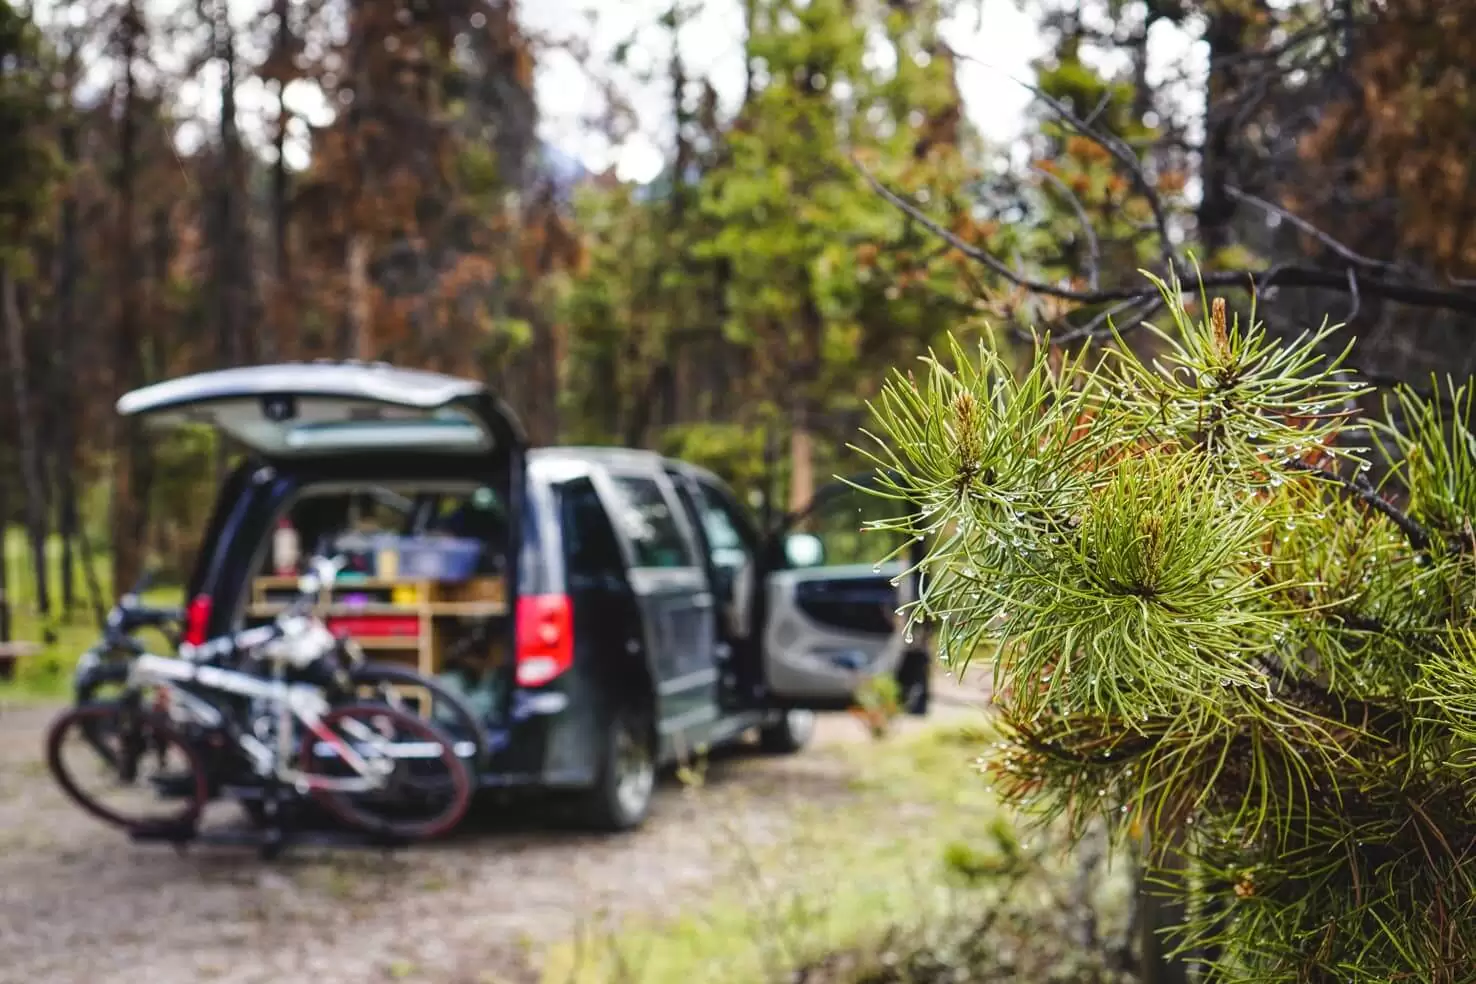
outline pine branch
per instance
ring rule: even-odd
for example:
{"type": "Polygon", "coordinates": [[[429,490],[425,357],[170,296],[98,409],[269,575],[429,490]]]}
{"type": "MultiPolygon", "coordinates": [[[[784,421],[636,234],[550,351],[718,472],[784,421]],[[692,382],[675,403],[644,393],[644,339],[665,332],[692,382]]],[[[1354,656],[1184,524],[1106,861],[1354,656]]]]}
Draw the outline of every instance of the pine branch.
{"type": "Polygon", "coordinates": [[[1301,471],[1335,484],[1359,500],[1391,520],[1406,536],[1411,546],[1418,551],[1427,551],[1432,541],[1432,534],[1408,515],[1383,498],[1361,473],[1355,479],[1348,479],[1335,472],[1296,460],[1289,460],[1282,463],[1288,469],[1301,471]]]}

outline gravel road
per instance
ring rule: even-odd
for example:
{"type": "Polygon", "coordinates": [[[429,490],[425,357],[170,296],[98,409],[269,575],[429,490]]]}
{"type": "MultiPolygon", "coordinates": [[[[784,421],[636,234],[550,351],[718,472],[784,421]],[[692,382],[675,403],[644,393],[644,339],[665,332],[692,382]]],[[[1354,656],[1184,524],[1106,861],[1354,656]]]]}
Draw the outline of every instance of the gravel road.
{"type": "MultiPolygon", "coordinates": [[[[531,968],[538,943],[569,938],[623,914],[668,912],[710,893],[732,863],[735,832],[753,846],[781,836],[801,806],[842,805],[854,796],[852,767],[834,746],[867,739],[860,723],[843,715],[822,715],[815,746],[796,757],[729,754],[710,764],[700,790],[667,781],[648,825],[629,835],[602,837],[557,830],[546,818],[479,817],[453,840],[386,855],[370,851],[293,851],[284,860],[264,865],[251,850],[195,847],[181,854],[165,846],[135,845],[81,813],[52,785],[41,760],[42,733],[51,709],[0,708],[0,984],[100,984],[114,980],[155,984],[293,984],[365,984],[390,980],[466,984],[537,981],[531,968]]],[[[978,698],[957,691],[941,695],[934,718],[961,713],[978,698]]]]}

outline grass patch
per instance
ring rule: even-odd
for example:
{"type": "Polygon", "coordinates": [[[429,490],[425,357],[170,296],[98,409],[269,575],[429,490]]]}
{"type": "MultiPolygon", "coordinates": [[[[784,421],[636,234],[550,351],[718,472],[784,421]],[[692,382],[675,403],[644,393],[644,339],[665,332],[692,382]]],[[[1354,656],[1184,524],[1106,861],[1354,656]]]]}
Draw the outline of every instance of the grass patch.
{"type": "MultiPolygon", "coordinates": [[[[590,927],[544,954],[543,979],[551,984],[686,984],[756,984],[767,981],[878,982],[907,979],[891,973],[902,966],[966,960],[936,955],[978,945],[987,934],[989,959],[1021,980],[1107,981],[1108,976],[1049,976],[1077,958],[1061,940],[1071,931],[1070,887],[1077,874],[1066,844],[1056,834],[1032,830],[998,802],[973,764],[992,738],[983,726],[935,725],[919,732],[841,751],[856,770],[854,802],[802,812],[781,843],[755,847],[714,810],[715,836],[733,849],[728,871],[706,903],[671,921],[633,920],[590,927]]],[[[1112,911],[1125,912],[1127,880],[1116,874],[1096,879],[1092,902],[1098,919],[1110,926],[1112,911]]],[[[952,965],[937,980],[1012,979],[968,976],[952,965]]]]}
{"type": "MultiPolygon", "coordinates": [[[[76,578],[78,605],[68,617],[60,613],[62,546],[59,536],[50,538],[47,548],[48,575],[52,596],[52,614],[45,618],[39,613],[30,546],[23,529],[12,527],[5,532],[4,551],[11,610],[11,638],[44,645],[40,651],[18,661],[14,679],[0,682],[0,701],[14,703],[53,701],[66,695],[71,673],[80,654],[98,639],[100,631],[88,602],[80,555],[77,560],[76,578]]],[[[98,579],[105,606],[116,598],[111,581],[111,565],[108,553],[99,550],[95,558],[98,579]]],[[[182,603],[180,587],[160,587],[146,593],[145,600],[154,605],[176,605],[182,603]]],[[[163,636],[146,632],[140,636],[151,645],[166,646],[163,636]]]]}

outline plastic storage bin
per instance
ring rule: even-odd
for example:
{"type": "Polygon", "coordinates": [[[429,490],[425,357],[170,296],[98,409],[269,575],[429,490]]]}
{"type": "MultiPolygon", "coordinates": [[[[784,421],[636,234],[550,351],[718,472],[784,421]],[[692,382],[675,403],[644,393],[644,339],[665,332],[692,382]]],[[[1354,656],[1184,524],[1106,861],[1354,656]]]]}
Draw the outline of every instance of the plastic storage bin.
{"type": "Polygon", "coordinates": [[[421,537],[401,539],[398,546],[398,577],[406,579],[422,579],[445,582],[465,581],[474,576],[482,550],[482,544],[477,540],[449,537],[421,537]]]}

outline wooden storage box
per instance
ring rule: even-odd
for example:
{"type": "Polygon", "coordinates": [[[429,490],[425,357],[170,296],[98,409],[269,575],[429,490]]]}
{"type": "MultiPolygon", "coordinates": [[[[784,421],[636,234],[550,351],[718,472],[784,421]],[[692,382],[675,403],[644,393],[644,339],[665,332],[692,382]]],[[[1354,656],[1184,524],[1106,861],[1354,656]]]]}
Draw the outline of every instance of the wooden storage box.
{"type": "MultiPolygon", "coordinates": [[[[432,675],[441,672],[441,653],[445,651],[448,639],[455,638],[464,620],[507,616],[506,583],[502,577],[480,577],[457,583],[410,579],[348,578],[334,585],[332,597],[323,616],[332,630],[351,636],[362,648],[373,651],[373,658],[414,664],[420,672],[432,675]]],[[[273,576],[255,579],[248,615],[253,624],[260,624],[283,610],[297,595],[297,578],[273,576]]],[[[489,666],[496,653],[487,652],[489,666]]]]}

